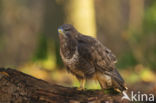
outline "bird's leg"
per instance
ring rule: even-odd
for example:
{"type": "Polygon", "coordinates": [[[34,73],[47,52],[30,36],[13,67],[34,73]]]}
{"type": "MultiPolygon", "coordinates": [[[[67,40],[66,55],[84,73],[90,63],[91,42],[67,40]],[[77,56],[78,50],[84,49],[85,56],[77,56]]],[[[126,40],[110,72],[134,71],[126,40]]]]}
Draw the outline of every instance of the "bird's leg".
{"type": "Polygon", "coordinates": [[[114,88],[115,91],[119,93],[123,92],[119,89],[117,88],[116,88],[114,88]]]}
{"type": "Polygon", "coordinates": [[[78,90],[84,90],[85,88],[86,79],[81,79],[80,82],[80,88],[79,86],[78,90]]]}
{"type": "Polygon", "coordinates": [[[84,79],[82,79],[80,84],[80,88],[85,89],[85,84],[86,80],[84,79]]]}

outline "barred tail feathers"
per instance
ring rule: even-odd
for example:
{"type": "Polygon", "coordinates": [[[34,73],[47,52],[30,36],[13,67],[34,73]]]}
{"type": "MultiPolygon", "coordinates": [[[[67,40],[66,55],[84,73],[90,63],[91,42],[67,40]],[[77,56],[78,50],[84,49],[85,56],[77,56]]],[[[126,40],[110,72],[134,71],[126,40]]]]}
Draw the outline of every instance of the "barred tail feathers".
{"type": "Polygon", "coordinates": [[[123,79],[117,70],[117,69],[114,68],[113,71],[109,72],[108,71],[104,73],[107,75],[111,77],[112,79],[112,86],[117,88],[121,91],[127,90],[129,88],[127,88],[123,79]]]}

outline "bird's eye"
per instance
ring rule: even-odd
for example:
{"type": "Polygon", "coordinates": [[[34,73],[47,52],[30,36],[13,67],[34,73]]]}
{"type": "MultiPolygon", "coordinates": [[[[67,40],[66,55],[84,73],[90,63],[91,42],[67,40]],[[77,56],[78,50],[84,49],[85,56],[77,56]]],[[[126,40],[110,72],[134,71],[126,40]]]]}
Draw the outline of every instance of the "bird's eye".
{"type": "Polygon", "coordinates": [[[63,30],[65,31],[70,31],[70,28],[66,28],[66,29],[63,30]]]}

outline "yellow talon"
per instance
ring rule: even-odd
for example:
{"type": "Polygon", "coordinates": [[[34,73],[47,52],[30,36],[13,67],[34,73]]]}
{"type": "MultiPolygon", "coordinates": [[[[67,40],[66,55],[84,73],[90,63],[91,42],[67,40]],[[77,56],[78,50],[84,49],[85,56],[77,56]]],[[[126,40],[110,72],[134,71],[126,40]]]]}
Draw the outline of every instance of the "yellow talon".
{"type": "Polygon", "coordinates": [[[120,93],[122,93],[120,92],[122,91],[117,88],[115,88],[116,91],[120,93]]]}
{"type": "Polygon", "coordinates": [[[76,89],[80,91],[84,90],[85,89],[80,87],[78,88],[76,89]]]}

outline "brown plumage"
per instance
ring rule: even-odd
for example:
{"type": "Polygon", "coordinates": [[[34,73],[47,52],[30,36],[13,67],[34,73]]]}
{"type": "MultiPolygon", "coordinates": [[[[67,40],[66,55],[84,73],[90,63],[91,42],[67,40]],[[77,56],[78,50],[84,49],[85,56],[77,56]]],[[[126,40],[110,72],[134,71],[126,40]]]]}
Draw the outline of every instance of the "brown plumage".
{"type": "Polygon", "coordinates": [[[115,67],[115,63],[117,62],[115,55],[99,41],[96,39],[92,37],[84,35],[78,32],[72,25],[68,24],[64,24],[58,28],[60,43],[60,54],[65,65],[68,71],[70,72],[78,78],[81,82],[81,88],[84,88],[84,82],[86,79],[90,79],[94,78],[98,80],[100,84],[101,88],[107,88],[112,87],[122,91],[126,90],[126,88],[124,84],[124,81],[115,67]]]}

